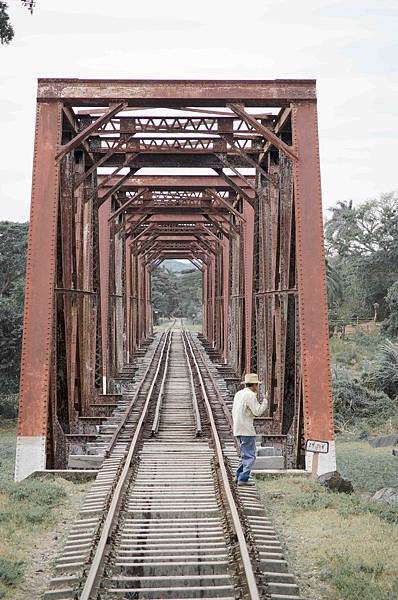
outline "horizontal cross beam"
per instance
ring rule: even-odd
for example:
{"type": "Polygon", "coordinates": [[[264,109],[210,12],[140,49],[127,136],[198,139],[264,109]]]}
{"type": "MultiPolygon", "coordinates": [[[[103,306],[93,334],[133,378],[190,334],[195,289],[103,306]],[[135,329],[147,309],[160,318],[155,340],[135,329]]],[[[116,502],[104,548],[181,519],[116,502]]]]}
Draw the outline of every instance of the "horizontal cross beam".
{"type": "Polygon", "coordinates": [[[316,101],[316,80],[301,79],[271,80],[129,80],[115,79],[111,80],[91,79],[49,79],[43,78],[38,80],[38,101],[63,101],[70,102],[75,106],[85,105],[89,107],[102,106],[111,102],[126,102],[130,106],[150,107],[155,106],[171,107],[208,106],[218,107],[225,106],[230,102],[239,102],[249,106],[259,106],[264,107],[285,106],[294,101],[316,101]]]}

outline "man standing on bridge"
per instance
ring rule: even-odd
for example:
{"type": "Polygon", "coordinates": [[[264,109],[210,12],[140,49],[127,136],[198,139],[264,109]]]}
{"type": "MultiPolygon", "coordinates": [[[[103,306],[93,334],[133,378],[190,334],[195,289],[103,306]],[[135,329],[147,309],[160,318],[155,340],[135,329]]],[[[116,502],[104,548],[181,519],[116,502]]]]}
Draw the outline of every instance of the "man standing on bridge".
{"type": "Polygon", "coordinates": [[[245,374],[244,388],[235,394],[232,411],[233,425],[233,432],[234,436],[238,437],[240,442],[240,460],[236,475],[236,482],[240,485],[244,485],[248,483],[252,467],[256,459],[256,434],[253,423],[254,418],[262,415],[266,411],[268,404],[268,398],[267,393],[262,403],[258,403],[257,396],[259,382],[257,374],[245,374]]]}

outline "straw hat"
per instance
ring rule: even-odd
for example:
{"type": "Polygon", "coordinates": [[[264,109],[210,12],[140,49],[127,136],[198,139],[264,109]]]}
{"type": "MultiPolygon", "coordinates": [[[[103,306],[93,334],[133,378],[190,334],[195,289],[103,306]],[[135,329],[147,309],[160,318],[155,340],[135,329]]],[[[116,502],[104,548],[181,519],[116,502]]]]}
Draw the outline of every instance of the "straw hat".
{"type": "Polygon", "coordinates": [[[255,373],[248,373],[250,374],[245,374],[245,377],[243,382],[241,383],[248,384],[257,384],[261,383],[258,378],[258,375],[255,373]]]}

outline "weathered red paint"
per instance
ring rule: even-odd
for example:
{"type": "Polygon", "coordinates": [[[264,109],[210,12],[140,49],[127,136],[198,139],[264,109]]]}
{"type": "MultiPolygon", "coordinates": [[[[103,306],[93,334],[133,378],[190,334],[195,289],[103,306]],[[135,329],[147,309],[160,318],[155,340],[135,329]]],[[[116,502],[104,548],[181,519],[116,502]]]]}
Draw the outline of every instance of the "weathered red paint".
{"type": "Polygon", "coordinates": [[[300,437],[300,376],[303,381],[306,437],[333,439],[330,382],[317,129],[314,80],[237,81],[144,81],[40,80],[39,87],[21,383],[20,435],[49,436],[49,453],[57,453],[57,440],[82,417],[90,414],[92,397],[98,393],[98,354],[95,333],[101,325],[102,372],[108,379],[118,375],[125,361],[133,358],[138,346],[152,332],[152,311],[150,299],[150,269],[166,258],[187,258],[203,272],[203,331],[214,349],[240,373],[253,369],[252,340],[262,328],[257,357],[274,400],[270,419],[261,426],[266,433],[281,434],[286,404],[294,405],[296,423],[288,423],[289,435],[300,437]],[[153,156],[163,153],[176,169],[188,164],[183,152],[191,154],[190,163],[212,169],[218,175],[137,175],[138,167],[168,166],[153,156]],[[178,120],[161,125],[148,117],[113,113],[122,101],[131,106],[183,109],[178,120]],[[300,349],[298,337],[289,334],[287,294],[299,295],[299,326],[295,319],[293,331],[300,332],[301,349],[290,361],[295,380],[289,379],[286,357],[290,336],[300,349]],[[69,400],[69,422],[54,421],[61,434],[54,434],[48,422],[50,397],[55,413],[63,401],[56,384],[59,362],[65,371],[65,395],[69,400]],[[253,288],[254,235],[260,228],[263,236],[258,271],[264,289],[253,288]],[[298,285],[289,282],[290,253],[297,258],[298,285]],[[254,292],[264,300],[266,316],[257,321],[254,292]],[[109,160],[117,167],[113,175],[99,175],[96,169],[109,160]],[[60,187],[56,156],[63,141],[63,175],[60,187]],[[58,187],[65,200],[57,234],[58,187]],[[296,245],[291,243],[293,195],[295,200],[296,245]],[[239,174],[242,164],[257,168],[256,177],[239,174]],[[54,312],[54,291],[68,298],[54,312]],[[291,129],[293,133],[293,145],[277,137],[291,129]],[[261,224],[257,217],[259,189],[263,195],[261,224]],[[192,119],[181,114],[196,111],[200,130],[192,119]],[[238,117],[223,107],[238,103],[238,117]],[[96,261],[94,232],[98,236],[99,266],[96,261]],[[163,139],[162,146],[151,152],[150,143],[163,139]],[[270,105],[282,108],[278,115],[268,113],[270,105]],[[184,136],[170,138],[171,131],[184,131],[184,136]],[[53,290],[57,279],[65,289],[53,290]],[[101,305],[98,318],[96,300],[99,295],[101,305]],[[62,260],[57,262],[57,248],[61,248],[62,260]],[[232,167],[233,177],[221,170],[232,167]],[[63,277],[55,269],[61,261],[63,277]],[[250,106],[261,107],[256,116],[250,106]],[[204,131],[209,145],[202,146],[204,131]],[[71,107],[86,106],[77,113],[71,107]],[[141,154],[131,151],[135,143],[141,154]],[[294,191],[292,181],[292,162],[294,166],[294,191]],[[208,118],[213,124],[208,133],[208,118]]]}
{"type": "Polygon", "coordinates": [[[111,199],[108,199],[99,210],[99,237],[100,259],[100,272],[101,286],[100,290],[101,310],[101,324],[102,346],[102,362],[103,376],[108,377],[108,350],[109,334],[108,330],[109,316],[109,280],[110,258],[110,232],[108,219],[111,213],[111,199]]]}
{"type": "Polygon", "coordinates": [[[50,363],[52,354],[56,240],[58,204],[59,167],[55,165],[55,157],[61,134],[61,105],[57,103],[42,103],[37,106],[30,223],[27,263],[23,343],[21,358],[21,373],[18,436],[38,436],[47,434],[49,391],[50,363]]]}
{"type": "Polygon", "coordinates": [[[322,204],[316,104],[300,104],[293,107],[293,142],[300,158],[294,166],[295,196],[296,204],[297,259],[301,340],[303,365],[304,413],[305,432],[307,438],[334,440],[330,365],[329,358],[326,278],[323,239],[322,204]]]}

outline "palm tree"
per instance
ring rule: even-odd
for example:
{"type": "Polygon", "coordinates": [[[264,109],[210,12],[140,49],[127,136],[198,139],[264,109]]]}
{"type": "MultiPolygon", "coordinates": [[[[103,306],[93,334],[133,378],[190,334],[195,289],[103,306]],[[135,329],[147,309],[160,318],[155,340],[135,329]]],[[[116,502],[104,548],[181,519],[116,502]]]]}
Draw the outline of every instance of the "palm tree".
{"type": "Polygon", "coordinates": [[[331,264],[330,260],[327,258],[325,259],[326,267],[326,277],[327,285],[328,301],[329,307],[335,306],[338,302],[342,300],[343,296],[343,283],[340,272],[335,265],[331,264]]]}

